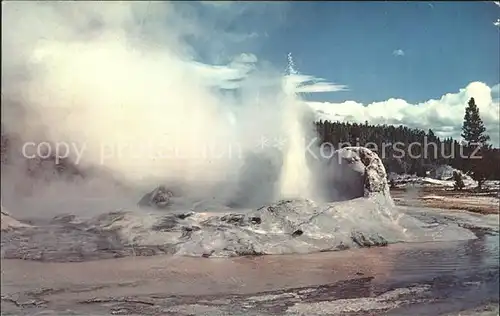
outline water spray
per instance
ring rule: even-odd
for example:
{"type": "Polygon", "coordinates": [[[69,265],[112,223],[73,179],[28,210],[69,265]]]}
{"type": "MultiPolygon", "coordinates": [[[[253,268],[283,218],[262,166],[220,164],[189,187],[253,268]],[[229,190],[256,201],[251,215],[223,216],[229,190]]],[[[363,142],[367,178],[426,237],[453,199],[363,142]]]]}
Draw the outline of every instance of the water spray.
{"type": "Polygon", "coordinates": [[[284,77],[283,82],[283,89],[285,93],[284,100],[283,118],[284,126],[284,134],[286,141],[286,146],[284,154],[284,161],[281,172],[280,187],[280,196],[283,198],[311,198],[311,188],[310,183],[311,175],[307,164],[305,148],[306,148],[305,138],[304,113],[304,105],[300,99],[296,92],[296,82],[294,77],[298,74],[291,53],[288,53],[288,60],[287,73],[284,77]]]}

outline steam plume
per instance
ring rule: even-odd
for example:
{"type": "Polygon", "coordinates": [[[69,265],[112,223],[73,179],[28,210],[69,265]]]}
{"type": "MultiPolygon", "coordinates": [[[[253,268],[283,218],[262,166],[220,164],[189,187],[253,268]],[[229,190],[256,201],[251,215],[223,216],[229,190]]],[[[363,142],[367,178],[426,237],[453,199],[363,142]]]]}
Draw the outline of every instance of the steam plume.
{"type": "MultiPolygon", "coordinates": [[[[187,192],[198,199],[211,198],[226,204],[237,195],[243,183],[267,187],[274,193],[274,183],[267,183],[265,178],[250,178],[263,168],[261,163],[244,163],[254,153],[264,157],[272,172],[281,173],[280,191],[265,197],[256,192],[247,192],[255,203],[263,203],[283,195],[302,195],[310,178],[300,144],[304,135],[298,101],[291,91],[283,91],[281,74],[276,69],[257,67],[240,84],[239,98],[229,98],[213,86],[213,77],[196,59],[196,51],[185,38],[202,36],[203,27],[173,3],[158,2],[3,2],[2,33],[2,129],[19,139],[17,150],[27,142],[37,143],[44,141],[69,145],[69,159],[81,169],[92,168],[104,171],[138,192],[160,183],[180,183],[187,192]],[[287,139],[290,144],[284,157],[278,159],[272,146],[259,146],[261,139],[275,139],[279,137],[287,139]]],[[[10,175],[9,181],[20,181],[21,174],[10,175]]],[[[66,184],[58,187],[58,191],[69,190],[66,184]]],[[[70,194],[84,197],[80,189],[70,194]]],[[[93,176],[102,179],[104,173],[100,172],[93,176]]],[[[233,79],[229,73],[227,83],[233,79]]]]}

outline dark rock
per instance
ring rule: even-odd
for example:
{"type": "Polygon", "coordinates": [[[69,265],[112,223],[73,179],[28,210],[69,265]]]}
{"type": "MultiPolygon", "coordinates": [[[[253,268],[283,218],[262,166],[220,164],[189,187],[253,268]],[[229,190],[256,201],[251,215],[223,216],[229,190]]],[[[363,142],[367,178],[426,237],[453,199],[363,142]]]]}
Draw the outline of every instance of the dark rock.
{"type": "Polygon", "coordinates": [[[196,213],[193,212],[188,212],[190,213],[185,213],[174,215],[178,218],[182,220],[183,220],[193,215],[194,214],[196,213]]]}
{"type": "Polygon", "coordinates": [[[213,251],[212,251],[208,253],[203,253],[202,256],[204,258],[209,258],[213,253],[213,251]]]}
{"type": "Polygon", "coordinates": [[[361,247],[385,246],[388,244],[387,240],[386,240],[381,236],[377,234],[367,235],[363,233],[356,231],[352,231],[351,234],[351,238],[355,243],[361,247]]]}
{"type": "Polygon", "coordinates": [[[146,206],[158,208],[162,209],[167,207],[170,205],[171,199],[174,195],[173,193],[164,186],[159,186],[154,190],[146,195],[139,201],[138,206],[146,206]]]}
{"type": "Polygon", "coordinates": [[[261,224],[262,221],[260,217],[259,217],[253,216],[255,217],[251,217],[250,220],[252,224],[261,224]]]}
{"type": "Polygon", "coordinates": [[[223,216],[219,219],[223,222],[225,222],[229,224],[241,225],[242,226],[246,224],[245,218],[246,219],[244,214],[229,214],[224,216],[223,216]]]}
{"type": "Polygon", "coordinates": [[[340,244],[336,246],[335,250],[346,250],[350,248],[342,242],[340,244]]]}
{"type": "Polygon", "coordinates": [[[201,228],[197,226],[184,226],[182,229],[182,233],[181,238],[186,239],[190,238],[193,231],[199,231],[201,228]]]}

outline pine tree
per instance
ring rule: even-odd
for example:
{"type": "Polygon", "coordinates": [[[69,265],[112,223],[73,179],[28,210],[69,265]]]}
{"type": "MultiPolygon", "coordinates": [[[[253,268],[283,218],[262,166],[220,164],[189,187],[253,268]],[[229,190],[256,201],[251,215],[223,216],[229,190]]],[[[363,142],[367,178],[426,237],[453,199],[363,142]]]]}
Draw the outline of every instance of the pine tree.
{"type": "Polygon", "coordinates": [[[489,135],[485,134],[486,129],[482,120],[479,114],[479,109],[475,103],[474,98],[471,98],[468,103],[468,106],[465,110],[464,120],[461,135],[468,144],[469,145],[473,144],[478,145],[484,146],[489,139],[490,139],[489,135]]]}
{"type": "Polygon", "coordinates": [[[466,171],[471,173],[471,177],[478,182],[478,189],[481,189],[482,184],[486,179],[491,171],[487,169],[491,166],[484,160],[488,155],[489,146],[486,142],[490,139],[489,135],[485,134],[486,129],[482,120],[479,114],[479,110],[473,97],[468,101],[468,106],[465,110],[464,120],[462,128],[462,133],[461,135],[466,143],[467,160],[465,162],[466,171]],[[473,158],[471,153],[474,153],[479,145],[480,149],[480,156],[476,154],[473,158]],[[481,157],[480,160],[476,157],[481,157]]]}

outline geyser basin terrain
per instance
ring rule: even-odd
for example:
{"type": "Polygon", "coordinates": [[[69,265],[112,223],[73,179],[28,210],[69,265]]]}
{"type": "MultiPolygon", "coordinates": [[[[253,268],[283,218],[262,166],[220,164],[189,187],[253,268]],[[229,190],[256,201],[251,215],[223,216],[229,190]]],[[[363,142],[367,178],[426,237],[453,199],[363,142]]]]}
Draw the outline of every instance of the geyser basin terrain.
{"type": "Polygon", "coordinates": [[[384,168],[378,156],[366,148],[344,148],[335,153],[328,164],[336,176],[330,177],[332,196],[358,193],[364,195],[347,201],[318,203],[305,199],[282,200],[254,210],[222,212],[205,212],[179,211],[167,201],[171,196],[160,190],[156,190],[140,203],[160,203],[161,210],[146,208],[108,213],[88,220],[81,220],[72,215],[55,217],[51,222],[37,223],[33,226],[2,233],[2,257],[7,258],[18,258],[53,261],[73,261],[134,255],[150,255],[164,253],[192,256],[217,257],[251,255],[319,252],[361,247],[383,246],[389,243],[474,239],[475,235],[469,230],[452,223],[425,223],[396,209],[390,197],[384,168]],[[340,183],[342,179],[352,179],[352,183],[340,183]],[[156,200],[157,194],[165,194],[156,200]]]}

